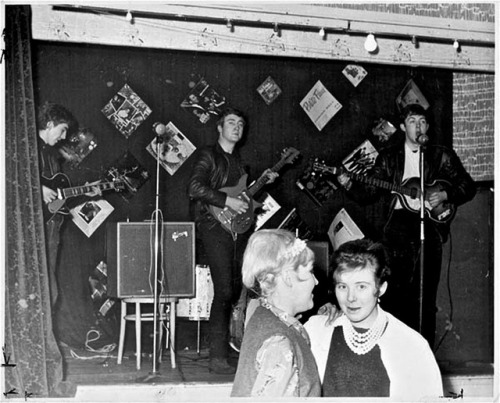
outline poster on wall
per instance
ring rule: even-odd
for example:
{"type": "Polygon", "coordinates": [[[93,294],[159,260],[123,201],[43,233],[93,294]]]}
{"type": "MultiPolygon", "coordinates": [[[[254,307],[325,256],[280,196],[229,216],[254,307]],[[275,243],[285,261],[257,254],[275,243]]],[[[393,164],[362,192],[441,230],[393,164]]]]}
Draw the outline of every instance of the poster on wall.
{"type": "Polygon", "coordinates": [[[88,237],[90,237],[111,213],[114,209],[112,205],[104,199],[100,199],[96,200],[89,200],[71,209],[70,212],[73,221],[82,232],[88,237]]]}
{"type": "Polygon", "coordinates": [[[125,84],[111,100],[103,107],[102,112],[119,131],[127,138],[142,124],[151,113],[152,111],[149,107],[131,88],[128,84],[125,84]]]}
{"type": "Polygon", "coordinates": [[[276,100],[281,93],[282,92],[280,88],[270,75],[257,89],[257,91],[261,96],[268,106],[275,100],[276,100]]]}
{"type": "Polygon", "coordinates": [[[166,126],[166,130],[163,135],[155,137],[149,145],[145,148],[155,159],[159,160],[160,164],[170,175],[174,175],[176,171],[180,168],[189,157],[196,149],[196,148],[185,135],[183,135],[177,127],[170,121],[166,126]],[[158,139],[161,140],[158,145],[158,139]]]}
{"type": "Polygon", "coordinates": [[[321,207],[325,201],[331,198],[333,194],[338,188],[330,175],[321,170],[316,169],[316,167],[320,161],[318,158],[310,158],[301,176],[296,183],[297,187],[305,193],[316,204],[321,207]]]}
{"type": "Polygon", "coordinates": [[[400,111],[406,106],[410,104],[418,104],[422,106],[426,111],[430,105],[418,86],[411,78],[405,86],[396,99],[396,103],[400,111]]]}
{"type": "Polygon", "coordinates": [[[110,181],[119,180],[125,184],[125,189],[119,193],[126,200],[131,199],[145,183],[149,180],[150,176],[149,172],[144,168],[130,151],[127,151],[113,162],[105,171],[105,177],[110,181]]]}
{"type": "Polygon", "coordinates": [[[318,81],[309,92],[302,100],[300,104],[309,117],[320,132],[330,120],[342,107],[342,106],[318,79],[318,81]]]}
{"type": "Polygon", "coordinates": [[[354,87],[357,87],[362,80],[366,77],[367,73],[367,72],[362,66],[351,64],[350,64],[346,66],[342,72],[345,77],[349,80],[354,87]]]}
{"type": "Polygon", "coordinates": [[[342,208],[337,214],[334,218],[330,226],[328,231],[328,235],[334,249],[335,250],[341,245],[346,242],[358,239],[365,238],[363,233],[344,208],[342,208]]]}
{"type": "Polygon", "coordinates": [[[95,135],[89,128],[79,128],[78,131],[65,140],[63,144],[58,148],[59,152],[67,163],[72,166],[78,166],[97,146],[97,140],[95,135]]]}
{"type": "Polygon", "coordinates": [[[342,162],[347,171],[357,174],[363,175],[373,168],[376,159],[378,155],[378,152],[369,140],[366,140],[351,152],[342,162]]]}
{"type": "Polygon", "coordinates": [[[218,94],[216,90],[212,87],[210,85],[205,78],[201,78],[199,82],[195,85],[193,84],[192,88],[185,99],[181,102],[181,107],[193,113],[201,123],[205,124],[209,121],[211,117],[218,116],[221,112],[225,104],[225,97],[218,94]]]}
{"type": "Polygon", "coordinates": [[[275,199],[267,193],[265,193],[264,198],[262,202],[262,211],[256,216],[255,223],[255,232],[262,227],[276,212],[280,210],[281,206],[277,203],[275,199]]]}

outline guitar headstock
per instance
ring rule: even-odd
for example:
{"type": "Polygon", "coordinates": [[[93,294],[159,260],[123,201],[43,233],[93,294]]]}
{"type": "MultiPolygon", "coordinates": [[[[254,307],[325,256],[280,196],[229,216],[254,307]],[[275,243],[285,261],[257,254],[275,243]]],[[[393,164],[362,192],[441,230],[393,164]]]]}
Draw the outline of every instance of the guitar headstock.
{"type": "Polygon", "coordinates": [[[323,162],[315,161],[313,164],[313,170],[318,172],[325,173],[329,173],[334,175],[339,173],[339,171],[337,168],[328,166],[323,162]]]}
{"type": "Polygon", "coordinates": [[[292,147],[287,147],[282,151],[281,158],[284,162],[285,163],[290,163],[288,164],[294,163],[300,154],[300,152],[296,149],[292,147]]]}

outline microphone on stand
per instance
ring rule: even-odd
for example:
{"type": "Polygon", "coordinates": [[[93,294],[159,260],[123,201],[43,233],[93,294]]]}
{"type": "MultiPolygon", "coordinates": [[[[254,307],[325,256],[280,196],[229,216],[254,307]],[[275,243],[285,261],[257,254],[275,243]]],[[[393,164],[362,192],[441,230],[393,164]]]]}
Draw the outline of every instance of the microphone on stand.
{"type": "Polygon", "coordinates": [[[427,144],[429,141],[429,136],[426,136],[428,135],[422,133],[417,136],[416,141],[419,145],[423,146],[427,144]]]}
{"type": "Polygon", "coordinates": [[[157,144],[162,143],[164,139],[164,135],[166,132],[166,127],[163,123],[159,122],[155,122],[152,127],[153,131],[157,136],[157,144]]]}

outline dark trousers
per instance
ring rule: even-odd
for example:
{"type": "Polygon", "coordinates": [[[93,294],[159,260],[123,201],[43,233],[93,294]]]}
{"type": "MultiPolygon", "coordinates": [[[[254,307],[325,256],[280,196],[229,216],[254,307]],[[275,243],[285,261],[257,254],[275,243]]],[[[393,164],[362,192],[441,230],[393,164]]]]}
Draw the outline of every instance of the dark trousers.
{"type": "Polygon", "coordinates": [[[52,218],[47,221],[45,225],[46,245],[48,272],[50,295],[52,308],[54,308],[57,301],[58,296],[57,265],[57,261],[60,243],[60,231],[65,218],[60,214],[55,214],[52,218]]]}
{"type": "Polygon", "coordinates": [[[426,219],[425,228],[424,257],[422,291],[422,318],[420,318],[420,251],[421,247],[420,232],[420,215],[403,210],[395,210],[385,227],[384,242],[389,249],[391,274],[388,281],[388,288],[386,294],[381,297],[381,306],[386,310],[420,333],[426,338],[432,348],[435,340],[436,326],[436,302],[439,282],[441,273],[442,253],[442,239],[435,225],[444,225],[434,223],[426,219]]]}
{"type": "Polygon", "coordinates": [[[232,307],[238,300],[242,289],[241,263],[244,250],[249,234],[238,234],[236,241],[220,224],[211,222],[200,222],[197,226],[197,234],[201,240],[209,265],[214,288],[214,297],[211,308],[209,321],[210,353],[210,358],[227,358],[229,341],[229,326],[232,307]]]}

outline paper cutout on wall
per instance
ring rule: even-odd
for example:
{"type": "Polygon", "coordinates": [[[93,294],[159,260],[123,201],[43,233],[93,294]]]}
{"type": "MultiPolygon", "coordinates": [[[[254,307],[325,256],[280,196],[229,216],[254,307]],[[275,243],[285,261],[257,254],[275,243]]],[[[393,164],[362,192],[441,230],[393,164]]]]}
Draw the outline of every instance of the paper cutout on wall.
{"type": "Polygon", "coordinates": [[[357,87],[362,80],[366,77],[367,73],[367,72],[362,66],[350,64],[346,66],[342,72],[345,77],[349,80],[354,87],[357,87]]]}
{"type": "Polygon", "coordinates": [[[181,102],[181,107],[192,112],[199,120],[203,124],[207,123],[212,116],[217,116],[221,113],[221,109],[225,104],[225,97],[220,95],[210,86],[205,78],[201,78],[199,82],[194,86],[185,99],[181,102]]]}
{"type": "Polygon", "coordinates": [[[318,206],[322,206],[323,202],[329,199],[338,188],[332,179],[330,175],[326,174],[322,171],[314,170],[314,164],[319,162],[318,158],[311,158],[302,175],[296,183],[297,186],[313,200],[318,206]]]}
{"type": "Polygon", "coordinates": [[[430,105],[421,91],[414,81],[410,79],[405,86],[396,99],[396,103],[400,111],[406,106],[410,104],[418,104],[422,106],[426,111],[430,105]]]}
{"type": "Polygon", "coordinates": [[[128,84],[125,84],[111,100],[103,107],[102,112],[115,126],[123,135],[127,138],[139,127],[152,112],[148,105],[132,90],[128,84]]]}
{"type": "Polygon", "coordinates": [[[375,120],[372,130],[372,134],[382,143],[384,143],[388,141],[396,131],[396,127],[389,121],[383,118],[379,118],[376,122],[375,120]]]}
{"type": "Polygon", "coordinates": [[[342,162],[343,166],[350,172],[362,175],[366,173],[373,168],[376,159],[378,155],[378,151],[377,151],[369,140],[365,140],[362,144],[352,151],[342,162]]]}
{"type": "Polygon", "coordinates": [[[364,238],[364,234],[359,228],[344,208],[342,208],[334,218],[329,228],[328,233],[329,238],[334,249],[335,250],[342,244],[348,241],[364,238]]]}
{"type": "Polygon", "coordinates": [[[270,75],[257,89],[257,91],[265,101],[267,105],[270,105],[282,92],[280,88],[270,75]]]}
{"type": "Polygon", "coordinates": [[[262,211],[256,216],[255,223],[255,232],[262,227],[276,212],[280,210],[281,206],[277,203],[275,199],[267,193],[265,193],[264,198],[262,202],[262,211]]]}
{"type": "Polygon", "coordinates": [[[166,126],[166,130],[164,134],[158,137],[162,140],[158,146],[156,136],[146,148],[149,153],[157,160],[159,153],[159,160],[162,167],[172,176],[184,163],[196,149],[189,139],[182,134],[172,122],[169,122],[166,126]]]}
{"type": "Polygon", "coordinates": [[[97,139],[93,132],[87,128],[79,128],[79,130],[64,141],[64,142],[59,148],[60,153],[68,164],[72,166],[78,166],[83,160],[87,156],[97,147],[97,139]]]}
{"type": "Polygon", "coordinates": [[[318,130],[321,131],[330,120],[342,107],[342,106],[329,91],[325,88],[319,79],[317,82],[300,103],[303,109],[314,123],[318,130]]]}
{"type": "Polygon", "coordinates": [[[111,181],[117,179],[122,180],[125,184],[125,190],[119,193],[126,200],[127,200],[134,196],[138,191],[150,177],[149,173],[129,151],[127,151],[110,165],[106,170],[105,177],[111,181]]]}
{"type": "Polygon", "coordinates": [[[112,205],[102,198],[97,200],[89,200],[69,210],[73,220],[73,221],[87,237],[90,237],[111,213],[114,209],[112,205]]]}

